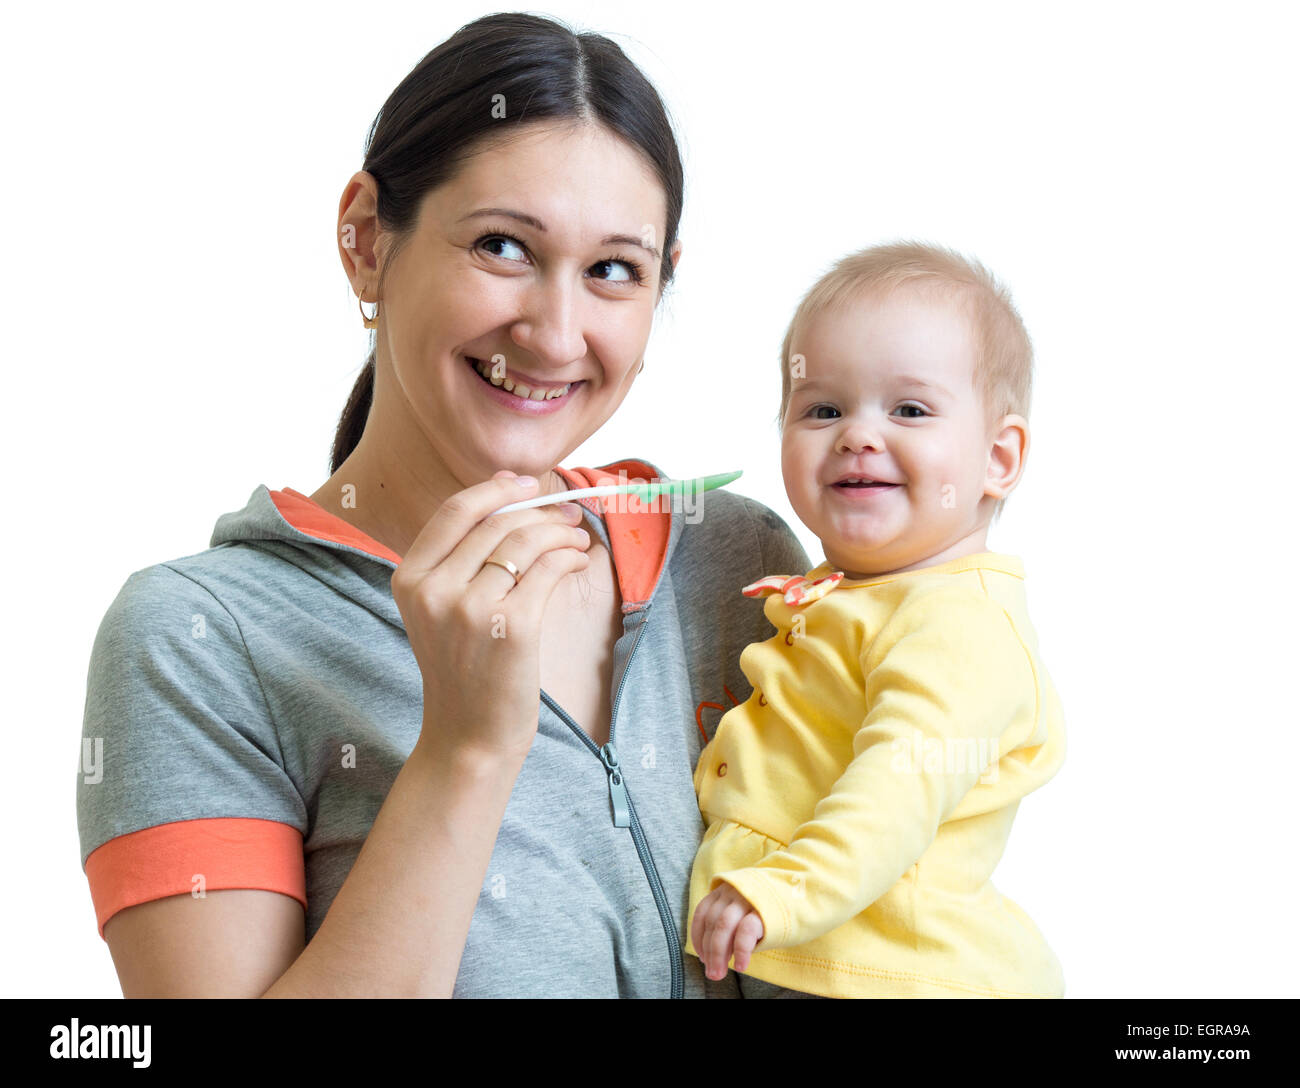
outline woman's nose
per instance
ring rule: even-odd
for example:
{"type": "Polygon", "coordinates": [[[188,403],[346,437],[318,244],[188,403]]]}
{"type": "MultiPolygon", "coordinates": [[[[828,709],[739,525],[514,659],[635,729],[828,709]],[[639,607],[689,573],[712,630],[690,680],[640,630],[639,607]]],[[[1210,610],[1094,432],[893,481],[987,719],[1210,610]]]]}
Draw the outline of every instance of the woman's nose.
{"type": "Polygon", "coordinates": [[[583,332],[583,310],[579,293],[563,276],[542,277],[527,292],[521,317],[513,325],[511,332],[513,341],[545,366],[558,368],[585,357],[587,349],[583,332]]]}

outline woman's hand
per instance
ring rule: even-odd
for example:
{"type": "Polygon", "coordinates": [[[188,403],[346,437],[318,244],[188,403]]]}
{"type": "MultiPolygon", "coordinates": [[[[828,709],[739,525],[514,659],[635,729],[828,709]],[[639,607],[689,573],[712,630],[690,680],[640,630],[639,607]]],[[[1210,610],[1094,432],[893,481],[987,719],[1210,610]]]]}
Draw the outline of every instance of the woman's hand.
{"type": "Polygon", "coordinates": [[[743,973],[748,967],[751,953],[764,934],[764,924],[747,899],[728,884],[722,883],[698,904],[691,922],[691,943],[703,963],[707,979],[718,981],[726,976],[729,960],[735,955],[735,970],[743,973]]]}
{"type": "Polygon", "coordinates": [[[455,750],[523,758],[537,733],[540,684],[539,643],[544,608],[561,578],[588,565],[589,534],[577,526],[583,516],[575,504],[566,503],[487,517],[494,509],[538,494],[537,481],[521,487],[515,474],[504,469],[486,481],[451,495],[424,527],[392,577],[393,594],[424,681],[424,719],[421,738],[455,750]],[[518,584],[506,568],[485,562],[490,558],[509,561],[521,572],[518,584]]]}

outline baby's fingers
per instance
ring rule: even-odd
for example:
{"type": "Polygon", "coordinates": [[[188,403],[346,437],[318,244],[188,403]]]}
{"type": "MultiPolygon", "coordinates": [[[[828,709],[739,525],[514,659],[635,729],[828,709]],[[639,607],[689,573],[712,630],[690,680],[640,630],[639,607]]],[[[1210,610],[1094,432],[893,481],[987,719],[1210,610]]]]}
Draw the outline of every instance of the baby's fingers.
{"type": "Polygon", "coordinates": [[[733,954],[737,929],[747,912],[729,896],[721,899],[720,908],[712,914],[704,938],[707,951],[710,979],[719,980],[725,977],[733,954]]]}
{"type": "Polygon", "coordinates": [[[717,945],[721,935],[720,929],[721,915],[706,898],[697,909],[692,925],[692,941],[707,978],[714,979],[716,972],[717,945]]]}
{"type": "Polygon", "coordinates": [[[750,911],[742,919],[736,930],[734,942],[735,970],[742,973],[748,968],[751,952],[764,935],[764,928],[761,920],[756,912],[750,911]]]}
{"type": "Polygon", "coordinates": [[[716,890],[706,895],[697,906],[691,921],[690,934],[690,941],[697,955],[707,968],[708,964],[706,944],[716,916],[720,916],[722,906],[720,892],[716,890]]]}
{"type": "Polygon", "coordinates": [[[691,944],[698,957],[707,966],[705,960],[704,937],[707,930],[706,924],[707,918],[706,905],[707,907],[707,897],[697,907],[692,917],[689,936],[691,944]]]}
{"type": "Polygon", "coordinates": [[[715,982],[722,979],[726,976],[732,953],[732,945],[735,929],[734,923],[729,921],[724,915],[710,921],[704,933],[706,976],[715,982]]]}

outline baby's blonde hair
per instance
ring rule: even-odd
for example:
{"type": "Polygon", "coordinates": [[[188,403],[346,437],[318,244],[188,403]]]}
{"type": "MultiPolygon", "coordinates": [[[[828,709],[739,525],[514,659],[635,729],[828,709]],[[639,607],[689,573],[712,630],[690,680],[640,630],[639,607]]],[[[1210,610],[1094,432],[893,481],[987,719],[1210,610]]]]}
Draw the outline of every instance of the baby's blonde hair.
{"type": "MultiPolygon", "coordinates": [[[[807,291],[789,324],[781,348],[782,394],[777,423],[783,429],[791,391],[792,347],[796,329],[822,313],[871,293],[884,295],[905,287],[934,291],[947,298],[965,304],[975,332],[976,350],[974,385],[983,402],[989,424],[1007,414],[1018,414],[1028,419],[1032,387],[1033,351],[1029,335],[1007,289],[981,264],[947,248],[917,242],[901,241],[870,247],[842,258],[807,291]]],[[[1005,498],[997,503],[994,517],[1001,513],[1005,498]]]]}

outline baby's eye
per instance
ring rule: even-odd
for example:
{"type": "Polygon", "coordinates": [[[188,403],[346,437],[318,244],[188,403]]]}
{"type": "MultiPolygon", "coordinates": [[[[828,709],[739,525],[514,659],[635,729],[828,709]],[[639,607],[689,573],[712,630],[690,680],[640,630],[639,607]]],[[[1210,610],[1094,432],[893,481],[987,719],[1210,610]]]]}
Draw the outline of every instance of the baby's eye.
{"type": "Polygon", "coordinates": [[[483,235],[476,244],[481,246],[492,255],[506,260],[519,261],[524,254],[524,248],[521,242],[511,236],[502,234],[483,235]],[[522,256],[518,257],[511,255],[511,251],[516,251],[522,256]]]}
{"type": "Polygon", "coordinates": [[[917,414],[905,416],[905,418],[920,418],[928,414],[925,410],[918,405],[912,404],[906,404],[899,406],[898,412],[910,410],[917,414]]]}
{"type": "Polygon", "coordinates": [[[814,406],[809,413],[813,418],[821,419],[834,418],[829,416],[818,415],[821,411],[831,412],[838,415],[838,410],[830,405],[823,404],[814,406]]]}

